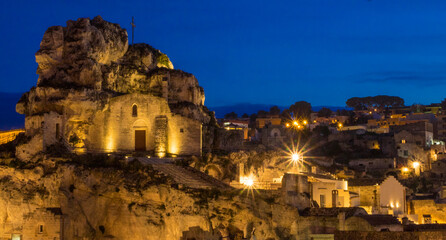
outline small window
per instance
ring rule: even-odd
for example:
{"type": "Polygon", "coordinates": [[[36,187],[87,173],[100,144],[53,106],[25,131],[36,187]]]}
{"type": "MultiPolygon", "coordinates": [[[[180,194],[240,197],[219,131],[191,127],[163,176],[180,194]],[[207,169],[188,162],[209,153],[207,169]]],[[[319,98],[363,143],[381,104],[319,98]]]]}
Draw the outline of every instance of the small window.
{"type": "Polygon", "coordinates": [[[183,133],[184,131],[184,129],[182,128],[180,128],[180,132],[183,133]]]}
{"type": "Polygon", "coordinates": [[[405,138],[404,140],[403,138],[401,141],[402,144],[405,144],[406,142],[405,138]]]}
{"type": "Polygon", "coordinates": [[[137,105],[133,105],[132,108],[132,115],[133,117],[137,117],[138,114],[137,105]]]}
{"type": "Polygon", "coordinates": [[[43,233],[43,229],[44,231],[43,226],[43,225],[39,225],[39,233],[43,233]]]}

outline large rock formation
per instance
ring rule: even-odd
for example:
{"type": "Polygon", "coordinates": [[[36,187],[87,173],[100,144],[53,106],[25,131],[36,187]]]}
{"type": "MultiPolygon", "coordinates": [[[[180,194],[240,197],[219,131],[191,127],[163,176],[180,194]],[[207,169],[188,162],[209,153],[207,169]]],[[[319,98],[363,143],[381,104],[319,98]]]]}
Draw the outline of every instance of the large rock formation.
{"type": "Polygon", "coordinates": [[[22,233],[23,239],[48,239],[53,236],[59,238],[63,234],[64,239],[162,239],[169,240],[194,235],[193,229],[200,228],[208,237],[200,239],[220,239],[228,236],[232,239],[242,239],[236,237],[250,237],[254,227],[257,239],[286,239],[297,235],[297,219],[299,215],[296,209],[285,205],[272,198],[266,198],[258,193],[254,196],[247,192],[190,189],[173,184],[171,179],[148,167],[132,162],[128,164],[117,164],[116,160],[108,159],[95,159],[96,163],[88,159],[57,159],[42,156],[41,162],[35,164],[21,165],[14,167],[0,166],[0,238],[9,238],[12,233],[22,233]],[[44,229],[41,234],[37,234],[40,224],[44,229]],[[63,216],[57,219],[57,215],[63,216]]]}
{"type": "MultiPolygon", "coordinates": [[[[169,151],[179,150],[171,154],[198,154],[197,147],[209,148],[212,143],[212,129],[215,125],[214,116],[204,105],[204,90],[193,75],[173,68],[171,61],[165,54],[147,44],[128,45],[128,33],[117,24],[109,23],[98,16],[93,19],[81,18],[76,21],[68,21],[66,27],[58,26],[50,27],[45,33],[36,56],[38,78],[37,85],[23,95],[16,107],[17,112],[26,115],[25,127],[27,135],[38,139],[33,142],[43,142],[41,147],[23,145],[18,154],[20,158],[25,159],[55,143],[62,142],[74,149],[85,151],[103,151],[130,150],[129,146],[111,146],[110,141],[131,143],[136,141],[133,128],[145,128],[148,134],[155,132],[150,121],[159,116],[168,118],[167,133],[175,139],[168,140],[171,145],[169,151]],[[108,123],[117,117],[112,115],[113,111],[120,112],[118,118],[132,113],[132,104],[137,106],[145,114],[142,118],[122,119],[117,123],[108,123]],[[185,139],[198,146],[175,146],[185,139]],[[118,97],[128,95],[127,100],[130,107],[121,102],[113,107],[111,103],[126,100],[118,97]],[[192,137],[186,136],[182,141],[181,136],[189,134],[184,129],[193,129],[192,137]],[[201,143],[195,136],[202,135],[205,142],[201,143]],[[150,106],[159,109],[152,113],[150,106]],[[185,125],[175,129],[179,122],[185,125]],[[177,136],[177,131],[185,134],[177,136]],[[100,129],[106,125],[108,129],[100,129]]],[[[152,136],[147,134],[146,150],[157,148],[150,145],[152,136]]]]}

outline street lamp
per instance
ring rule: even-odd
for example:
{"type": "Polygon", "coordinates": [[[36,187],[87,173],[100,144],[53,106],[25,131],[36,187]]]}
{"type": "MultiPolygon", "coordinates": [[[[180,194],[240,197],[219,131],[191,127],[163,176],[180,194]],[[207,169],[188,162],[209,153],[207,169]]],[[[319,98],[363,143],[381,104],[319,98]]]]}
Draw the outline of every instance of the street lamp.
{"type": "Polygon", "coordinates": [[[420,173],[420,162],[413,162],[412,165],[415,171],[415,175],[416,173],[417,177],[420,173]]]}
{"type": "Polygon", "coordinates": [[[291,157],[291,160],[296,163],[299,161],[299,156],[300,158],[299,153],[293,153],[291,157]]]}

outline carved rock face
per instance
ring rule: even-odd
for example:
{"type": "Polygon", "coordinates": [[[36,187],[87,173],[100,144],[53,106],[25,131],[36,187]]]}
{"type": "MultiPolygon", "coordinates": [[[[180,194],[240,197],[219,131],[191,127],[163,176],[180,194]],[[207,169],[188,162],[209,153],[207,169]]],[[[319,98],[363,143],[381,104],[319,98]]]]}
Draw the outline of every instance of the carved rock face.
{"type": "Polygon", "coordinates": [[[24,95],[17,105],[17,111],[28,116],[39,115],[53,111],[58,110],[59,114],[63,114],[61,109],[67,109],[69,105],[76,105],[78,101],[94,102],[99,101],[98,110],[102,110],[101,108],[108,99],[124,94],[133,93],[142,93],[165,98],[168,102],[172,112],[203,122],[209,122],[209,114],[204,107],[204,90],[199,85],[197,80],[192,74],[173,69],[173,65],[167,56],[160,51],[144,43],[128,45],[128,33],[117,24],[110,23],[98,16],[93,19],[81,18],[75,21],[69,19],[66,26],[55,26],[48,28],[43,37],[39,49],[35,55],[38,66],[37,72],[39,76],[37,86],[24,95]]]}

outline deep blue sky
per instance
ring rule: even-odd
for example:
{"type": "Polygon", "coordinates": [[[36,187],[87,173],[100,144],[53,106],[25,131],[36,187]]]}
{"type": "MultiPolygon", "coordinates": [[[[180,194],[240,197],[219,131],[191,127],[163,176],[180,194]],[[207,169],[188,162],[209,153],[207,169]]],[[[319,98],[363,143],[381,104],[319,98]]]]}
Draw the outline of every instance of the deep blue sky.
{"type": "Polygon", "coordinates": [[[440,102],[446,95],[446,1],[374,0],[353,0],[247,1],[111,1],[11,1],[0,1],[0,77],[0,92],[24,92],[37,83],[35,56],[45,29],[54,25],[65,25],[66,20],[100,15],[106,20],[120,24],[123,28],[130,29],[131,16],[135,17],[136,25],[135,42],[146,42],[159,49],[170,57],[175,67],[194,74],[205,89],[206,105],[215,106],[244,102],[289,105],[302,99],[316,105],[344,106],[348,97],[384,94],[401,96],[406,100],[406,104],[440,102]]]}

